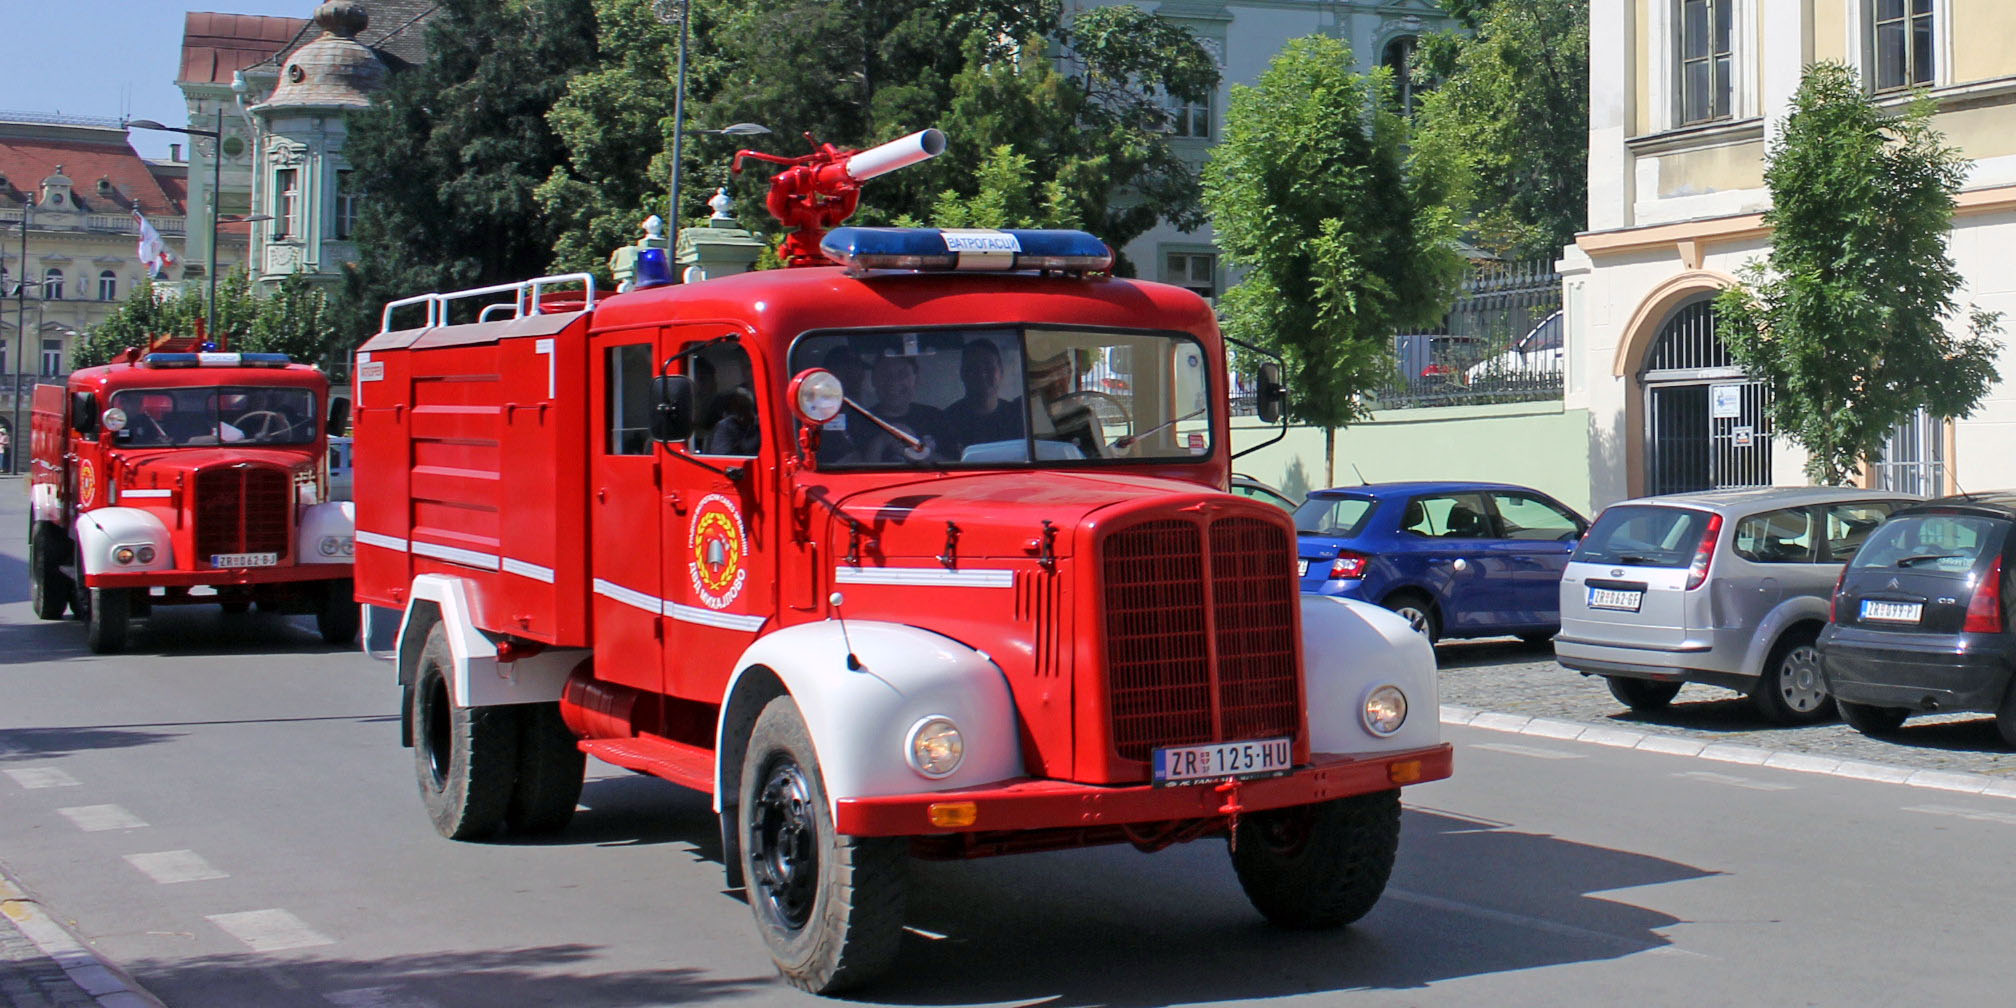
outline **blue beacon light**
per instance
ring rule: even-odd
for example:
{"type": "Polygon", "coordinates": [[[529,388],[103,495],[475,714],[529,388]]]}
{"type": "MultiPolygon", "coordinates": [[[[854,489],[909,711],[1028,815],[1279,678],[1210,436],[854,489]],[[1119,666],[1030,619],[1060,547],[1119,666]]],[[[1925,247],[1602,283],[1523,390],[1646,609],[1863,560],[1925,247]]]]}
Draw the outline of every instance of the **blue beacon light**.
{"type": "Polygon", "coordinates": [[[927,271],[1052,271],[1072,273],[1101,272],[1111,269],[1114,254],[1104,242],[1087,232],[1072,230],[910,229],[898,228],[841,227],[828,232],[821,243],[821,250],[830,261],[854,270],[887,269],[927,271]]]}
{"type": "Polygon", "coordinates": [[[633,289],[641,290],[672,284],[673,280],[665,250],[661,248],[646,248],[639,251],[635,263],[635,271],[633,289]]]}

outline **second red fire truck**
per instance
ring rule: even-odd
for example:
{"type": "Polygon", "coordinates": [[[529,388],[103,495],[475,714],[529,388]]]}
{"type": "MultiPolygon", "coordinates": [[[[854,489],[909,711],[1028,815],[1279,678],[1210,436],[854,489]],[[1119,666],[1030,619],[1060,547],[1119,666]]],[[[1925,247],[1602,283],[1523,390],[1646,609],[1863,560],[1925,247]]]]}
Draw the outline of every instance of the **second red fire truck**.
{"type": "Polygon", "coordinates": [[[1144,850],[1225,837],[1238,879],[1261,914],[1288,927],[1336,927],[1367,913],[1382,892],[1398,846],[1401,787],[1448,776],[1431,651],[1399,618],[1370,606],[1296,593],[1294,527],[1279,509],[1231,495],[1226,353],[1210,307],[1189,290],[1110,277],[1111,250],[1082,232],[827,230],[847,215],[861,180],[943,145],[933,130],[882,148],[785,158],[770,205],[795,230],[784,250],[796,267],[674,285],[647,253],[637,291],[604,297],[584,275],[395,302],[356,358],[357,591],[366,604],[366,646],[395,659],[419,790],[434,827],[452,839],[560,829],[574,815],[586,754],[714,795],[729,883],[741,887],[782,974],[804,989],[827,993],[863,983],[892,961],[902,937],[907,863],[1128,842],[1144,850]]]}

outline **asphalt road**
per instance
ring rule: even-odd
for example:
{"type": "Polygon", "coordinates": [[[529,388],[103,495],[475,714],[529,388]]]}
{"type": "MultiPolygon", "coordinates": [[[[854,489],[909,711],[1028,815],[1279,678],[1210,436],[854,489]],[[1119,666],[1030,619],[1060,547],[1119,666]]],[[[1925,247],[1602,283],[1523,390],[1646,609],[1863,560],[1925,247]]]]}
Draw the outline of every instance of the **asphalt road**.
{"type": "MultiPolygon", "coordinates": [[[[1410,789],[1401,860],[1386,898],[1361,924],[1341,933],[1295,934],[1261,924],[1240,895],[1220,842],[1198,842],[1148,857],[1123,847],[916,867],[910,934],[897,972],[871,992],[872,1003],[919,1006],[1013,1004],[1142,1006],[1199,1003],[1426,1005],[2001,1003],[2016,979],[2005,936],[2016,915],[2016,883],[2002,867],[2016,835],[2016,802],[1461,727],[1455,779],[1410,789]]],[[[755,1005],[820,1003],[776,981],[738,894],[725,892],[705,797],[594,763],[575,826],[549,843],[455,844],[433,834],[414,794],[410,754],[399,746],[390,668],[322,646],[305,621],[168,609],[136,630],[132,655],[90,657],[76,622],[40,623],[28,613],[21,542],[0,539],[0,861],[99,949],[171,1006],[755,1005]]],[[[1474,661],[1496,645],[1443,647],[1449,702],[1561,678],[1605,701],[1608,693],[1522,651],[1523,663],[1474,661]]],[[[1739,733],[1764,730],[1710,701],[1638,730],[1739,733]]],[[[1900,746],[1964,760],[2005,758],[1985,745],[1900,746]]],[[[0,492],[0,530],[22,527],[18,495],[0,492]]],[[[1828,728],[1792,732],[1811,743],[1828,728]]]]}

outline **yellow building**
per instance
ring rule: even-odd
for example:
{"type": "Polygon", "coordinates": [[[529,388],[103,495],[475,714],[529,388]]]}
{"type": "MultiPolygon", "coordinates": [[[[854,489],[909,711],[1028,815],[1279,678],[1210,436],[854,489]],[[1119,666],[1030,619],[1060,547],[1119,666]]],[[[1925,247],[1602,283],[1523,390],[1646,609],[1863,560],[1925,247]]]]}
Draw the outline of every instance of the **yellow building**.
{"type": "MultiPolygon", "coordinates": [[[[2003,0],[1623,0],[1591,4],[1589,229],[1563,255],[1569,338],[1568,406],[1590,410],[1591,502],[1691,488],[1802,483],[1803,452],[1769,430],[1764,389],[1733,367],[1713,333],[1711,299],[1745,263],[1767,254],[1771,236],[1759,217],[1770,201],[1763,179],[1765,152],[1782,125],[1805,65],[1826,59],[1852,65],[1881,104],[1900,107],[1922,90],[1937,102],[1936,127],[1974,163],[1959,203],[1950,248],[1966,281],[1959,302],[2009,314],[2008,341],[2016,347],[2016,48],[2016,5],[2003,0]]],[[[1898,430],[1886,459],[1867,475],[1873,483],[1926,492],[2016,485],[2016,455],[2003,449],[2016,418],[2016,386],[2004,380],[1969,420],[1923,418],[1898,430]]],[[[2004,376],[2016,376],[2016,353],[2001,363],[2004,376]]]]}

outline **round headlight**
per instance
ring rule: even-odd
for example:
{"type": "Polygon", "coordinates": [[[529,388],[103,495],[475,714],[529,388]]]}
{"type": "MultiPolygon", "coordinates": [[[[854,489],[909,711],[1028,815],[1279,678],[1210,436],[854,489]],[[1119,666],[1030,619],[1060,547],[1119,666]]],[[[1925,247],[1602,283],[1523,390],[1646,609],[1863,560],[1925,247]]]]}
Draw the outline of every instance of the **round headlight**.
{"type": "Polygon", "coordinates": [[[944,716],[931,716],[920,720],[910,729],[906,751],[909,763],[919,773],[930,778],[943,778],[954,772],[962,761],[964,748],[962,735],[954,723],[944,716]]]}
{"type": "Polygon", "coordinates": [[[349,536],[339,537],[339,542],[340,552],[345,556],[350,556],[354,555],[354,538],[349,536]]]}
{"type": "Polygon", "coordinates": [[[843,406],[844,391],[840,379],[829,371],[814,368],[802,372],[794,379],[790,390],[792,403],[800,419],[812,425],[823,425],[838,415],[843,406]]]}
{"type": "Polygon", "coordinates": [[[102,424],[106,429],[116,432],[125,428],[129,419],[123,409],[115,407],[106,410],[102,416],[102,424]]]}
{"type": "Polygon", "coordinates": [[[322,556],[336,556],[340,550],[338,537],[332,536],[325,536],[320,540],[319,549],[322,556]]]}
{"type": "Polygon", "coordinates": [[[1363,710],[1364,723],[1368,730],[1378,736],[1388,736],[1398,731],[1406,720],[1408,709],[1406,696],[1400,688],[1390,684],[1377,687],[1367,694],[1363,710]]]}
{"type": "Polygon", "coordinates": [[[149,564],[153,562],[157,555],[155,548],[150,545],[143,545],[137,549],[136,554],[138,561],[143,564],[149,564]]]}
{"type": "Polygon", "coordinates": [[[136,550],[129,546],[122,546],[115,549],[114,556],[115,561],[121,564],[129,564],[133,562],[136,556],[136,550]]]}

